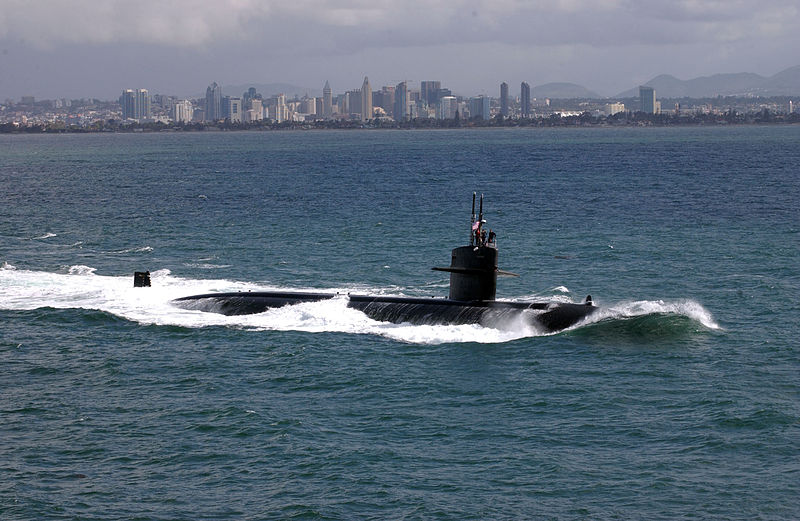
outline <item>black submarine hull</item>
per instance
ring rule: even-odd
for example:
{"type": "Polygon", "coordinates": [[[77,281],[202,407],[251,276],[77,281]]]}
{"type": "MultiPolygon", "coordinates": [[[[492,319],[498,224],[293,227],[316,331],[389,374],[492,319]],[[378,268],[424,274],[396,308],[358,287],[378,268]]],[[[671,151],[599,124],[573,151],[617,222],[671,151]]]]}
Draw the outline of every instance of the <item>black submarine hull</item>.
{"type": "MultiPolygon", "coordinates": [[[[347,306],[360,311],[376,321],[422,325],[459,324],[474,324],[501,329],[511,328],[523,322],[545,332],[555,332],[571,327],[596,311],[589,296],[583,304],[552,302],[525,302],[499,301],[495,300],[498,275],[513,276],[518,275],[498,269],[498,252],[495,232],[483,230],[483,195],[481,195],[477,219],[475,212],[476,193],[474,191],[470,224],[470,244],[451,250],[451,264],[447,267],[436,267],[432,269],[450,274],[449,295],[448,299],[357,295],[347,295],[347,306]]],[[[236,292],[198,295],[180,298],[172,302],[183,308],[233,315],[257,314],[272,308],[336,298],[339,294],[325,293],[281,292],[236,292]]]]}
{"type": "MultiPolygon", "coordinates": [[[[598,308],[589,302],[582,304],[551,302],[519,302],[488,300],[464,301],[448,299],[355,295],[347,295],[347,306],[362,312],[374,320],[395,323],[409,323],[417,325],[472,324],[498,328],[509,327],[521,320],[532,326],[548,332],[555,332],[568,328],[595,312],[598,308]]],[[[341,295],[328,293],[278,292],[234,292],[196,295],[176,299],[172,302],[181,308],[219,313],[231,316],[261,313],[269,309],[309,302],[316,302],[335,298],[341,295]]]]}

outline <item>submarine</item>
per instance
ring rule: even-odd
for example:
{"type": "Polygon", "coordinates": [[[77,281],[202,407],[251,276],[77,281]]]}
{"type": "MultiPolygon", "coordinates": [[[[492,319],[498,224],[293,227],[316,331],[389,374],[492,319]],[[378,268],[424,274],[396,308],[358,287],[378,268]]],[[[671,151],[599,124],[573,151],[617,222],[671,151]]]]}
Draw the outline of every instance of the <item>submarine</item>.
{"type": "MultiPolygon", "coordinates": [[[[581,303],[508,301],[496,301],[497,276],[518,276],[513,273],[498,269],[498,253],[496,237],[492,230],[487,235],[483,213],[483,193],[480,197],[479,214],[475,214],[476,193],[473,193],[472,210],[470,222],[470,244],[452,249],[450,266],[431,269],[449,273],[449,296],[445,298],[424,298],[346,294],[347,306],[362,312],[373,320],[396,323],[410,323],[416,325],[444,325],[479,324],[483,326],[501,329],[512,327],[520,321],[544,332],[551,333],[566,329],[597,311],[590,295],[581,303]]],[[[218,313],[231,316],[261,313],[269,309],[309,302],[314,302],[344,297],[337,293],[277,291],[213,293],[176,298],[172,303],[183,309],[218,313]]],[[[134,285],[149,285],[140,280],[134,285]]]]}

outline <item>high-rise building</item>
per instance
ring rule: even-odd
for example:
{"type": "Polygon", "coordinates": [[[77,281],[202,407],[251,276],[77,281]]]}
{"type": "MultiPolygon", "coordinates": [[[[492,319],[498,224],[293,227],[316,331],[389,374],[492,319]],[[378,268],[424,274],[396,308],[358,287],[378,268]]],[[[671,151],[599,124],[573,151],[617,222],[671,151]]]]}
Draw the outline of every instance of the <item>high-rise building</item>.
{"type": "Polygon", "coordinates": [[[372,90],[367,76],[365,76],[360,93],[361,97],[361,121],[367,121],[373,118],[372,90]]]}
{"type": "Polygon", "coordinates": [[[286,121],[288,118],[288,109],[286,105],[286,100],[284,94],[278,94],[276,98],[275,121],[279,123],[286,121]]]}
{"type": "Polygon", "coordinates": [[[181,100],[174,103],[171,109],[171,118],[177,123],[182,123],[191,122],[193,115],[193,108],[192,103],[188,100],[181,100]]]}
{"type": "Polygon", "coordinates": [[[329,118],[333,115],[332,100],[332,92],[328,81],[326,81],[323,90],[323,101],[322,114],[325,118],[329,118]]]}
{"type": "Polygon", "coordinates": [[[657,113],[656,95],[655,90],[651,87],[643,86],[639,86],[640,102],[640,108],[641,112],[644,112],[649,114],[653,114],[657,113]]]}
{"type": "Polygon", "coordinates": [[[361,111],[361,93],[360,89],[346,91],[344,98],[344,110],[342,112],[358,119],[360,119],[361,111]]]}
{"type": "Polygon", "coordinates": [[[210,85],[207,88],[205,100],[205,120],[211,122],[223,119],[222,110],[222,88],[215,82],[210,85]]]}
{"type": "Polygon", "coordinates": [[[254,122],[263,119],[263,113],[262,98],[256,98],[254,99],[250,99],[248,105],[250,106],[247,108],[242,107],[242,118],[244,122],[254,122]]]}
{"type": "Polygon", "coordinates": [[[396,121],[403,121],[408,119],[409,98],[408,93],[407,82],[404,81],[398,84],[395,88],[395,98],[393,116],[396,121]]]}
{"type": "Polygon", "coordinates": [[[332,102],[333,112],[335,114],[343,115],[348,114],[349,104],[348,102],[349,94],[345,92],[334,97],[332,102]]]}
{"type": "Polygon", "coordinates": [[[531,115],[531,94],[530,85],[526,82],[522,82],[521,87],[520,104],[521,114],[520,114],[522,118],[529,118],[531,115]]]}
{"type": "Polygon", "coordinates": [[[439,99],[439,91],[441,88],[441,81],[422,81],[420,91],[421,99],[430,106],[436,105],[439,99]]]}
{"type": "Polygon", "coordinates": [[[137,103],[138,117],[140,119],[149,119],[151,116],[151,102],[148,90],[144,89],[137,89],[136,92],[137,103]]]}
{"type": "Polygon", "coordinates": [[[134,90],[130,89],[122,90],[122,94],[120,98],[120,105],[122,109],[122,119],[131,119],[135,118],[136,108],[136,96],[134,90]]]}
{"type": "Polygon", "coordinates": [[[229,120],[232,123],[242,123],[242,99],[238,97],[225,97],[226,102],[225,105],[225,118],[229,120]]]}
{"type": "Polygon", "coordinates": [[[229,103],[231,98],[230,96],[223,96],[221,100],[220,107],[221,108],[220,113],[220,119],[224,120],[230,117],[229,107],[229,103]]]}
{"type": "Polygon", "coordinates": [[[610,103],[605,105],[603,111],[606,116],[610,116],[621,112],[625,112],[625,107],[623,103],[616,102],[610,103]]]}
{"type": "Polygon", "coordinates": [[[508,84],[504,81],[500,86],[500,101],[501,105],[500,112],[503,117],[508,117],[509,113],[509,103],[508,84]]]}
{"type": "Polygon", "coordinates": [[[437,119],[454,119],[458,107],[457,102],[457,98],[452,96],[445,96],[440,98],[439,102],[437,106],[437,119]]]}
{"type": "Polygon", "coordinates": [[[384,86],[381,90],[382,95],[379,106],[383,108],[386,114],[392,114],[394,106],[395,100],[395,87],[391,86],[384,86]]]}
{"type": "Polygon", "coordinates": [[[161,94],[156,94],[151,97],[152,103],[160,107],[165,110],[171,110],[172,105],[178,100],[175,97],[161,94]]]}
{"type": "Polygon", "coordinates": [[[480,118],[484,120],[489,120],[491,116],[490,111],[490,100],[488,96],[482,95],[470,99],[470,118],[480,118]]]}
{"type": "Polygon", "coordinates": [[[146,89],[125,89],[120,98],[120,104],[122,108],[123,115],[123,119],[134,119],[139,120],[151,118],[151,103],[149,94],[146,89]]]}
{"type": "Polygon", "coordinates": [[[316,99],[312,98],[304,97],[301,101],[300,107],[301,113],[309,115],[316,115],[316,99]]]}

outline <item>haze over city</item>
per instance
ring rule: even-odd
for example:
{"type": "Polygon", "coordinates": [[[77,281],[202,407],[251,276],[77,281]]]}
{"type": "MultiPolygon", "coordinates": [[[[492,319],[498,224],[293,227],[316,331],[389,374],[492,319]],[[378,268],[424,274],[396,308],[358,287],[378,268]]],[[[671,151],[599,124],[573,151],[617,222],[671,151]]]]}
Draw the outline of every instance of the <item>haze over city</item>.
{"type": "Polygon", "coordinates": [[[542,84],[550,82],[573,82],[587,87],[602,95],[613,96],[665,72],[682,79],[717,73],[748,72],[769,76],[799,62],[793,54],[800,46],[800,31],[795,30],[800,8],[793,0],[681,1],[670,2],[613,0],[602,2],[575,0],[517,2],[510,0],[457,0],[449,2],[337,1],[304,0],[289,2],[238,0],[203,2],[178,0],[166,4],[149,0],[136,2],[76,0],[72,2],[0,0],[0,100],[28,95],[41,98],[72,97],[118,98],[121,88],[143,86],[154,92],[184,96],[197,94],[213,80],[233,84],[283,82],[319,89],[327,79],[336,90],[358,87],[366,74],[374,85],[393,85],[404,80],[439,79],[456,93],[496,95],[498,82],[542,84]]]}

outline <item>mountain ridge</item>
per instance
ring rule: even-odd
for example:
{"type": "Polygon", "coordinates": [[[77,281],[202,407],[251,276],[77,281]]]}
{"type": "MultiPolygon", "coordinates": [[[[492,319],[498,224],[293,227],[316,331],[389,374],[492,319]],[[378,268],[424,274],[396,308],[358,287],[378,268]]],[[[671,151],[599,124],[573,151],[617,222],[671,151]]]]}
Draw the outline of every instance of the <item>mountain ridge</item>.
{"type": "MultiPolygon", "coordinates": [[[[800,64],[783,70],[771,76],[766,77],[753,73],[744,72],[738,73],[723,73],[683,80],[667,74],[660,74],[642,85],[655,88],[657,97],[664,98],[700,98],[722,96],[788,96],[800,94],[800,64]]],[[[635,98],[639,96],[637,87],[618,93],[617,98],[635,98]]]]}

